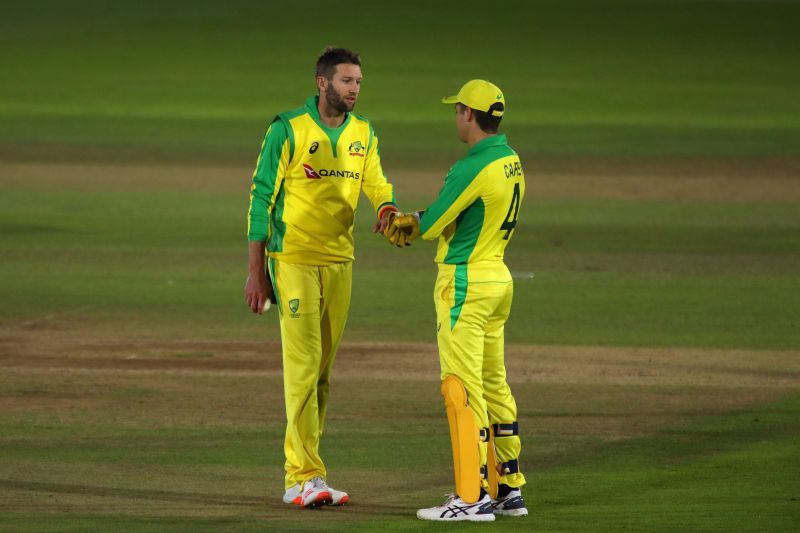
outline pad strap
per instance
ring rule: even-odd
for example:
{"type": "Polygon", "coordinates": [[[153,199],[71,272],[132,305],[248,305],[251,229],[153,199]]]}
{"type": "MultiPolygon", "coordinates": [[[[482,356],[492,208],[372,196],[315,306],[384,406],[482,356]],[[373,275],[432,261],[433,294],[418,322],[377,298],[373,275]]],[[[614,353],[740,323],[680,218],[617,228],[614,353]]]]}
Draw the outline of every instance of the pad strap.
{"type": "Polygon", "coordinates": [[[515,436],[519,435],[518,422],[514,421],[513,423],[507,424],[499,423],[501,424],[492,424],[493,432],[495,437],[500,437],[515,436]]]}
{"type": "Polygon", "coordinates": [[[481,479],[487,479],[488,473],[487,466],[485,465],[481,465],[480,469],[480,473],[481,479]]]}
{"type": "Polygon", "coordinates": [[[515,474],[519,472],[519,464],[518,459],[513,459],[508,461],[507,461],[500,464],[500,471],[501,475],[515,474]]]}
{"type": "Polygon", "coordinates": [[[479,438],[481,442],[488,442],[490,436],[488,427],[484,427],[486,428],[481,428],[480,431],[479,438]]]}

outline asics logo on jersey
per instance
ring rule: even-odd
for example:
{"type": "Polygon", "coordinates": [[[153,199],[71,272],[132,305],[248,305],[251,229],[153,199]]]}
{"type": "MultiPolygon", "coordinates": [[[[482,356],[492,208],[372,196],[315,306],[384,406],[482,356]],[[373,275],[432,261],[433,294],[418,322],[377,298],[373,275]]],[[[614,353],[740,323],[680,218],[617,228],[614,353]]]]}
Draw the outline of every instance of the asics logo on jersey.
{"type": "Polygon", "coordinates": [[[315,141],[316,142],[313,142],[309,149],[309,154],[314,154],[317,150],[319,146],[319,143],[315,141]]]}
{"type": "Polygon", "coordinates": [[[303,165],[302,165],[305,172],[307,178],[312,179],[321,179],[321,176],[309,165],[304,163],[303,165]]]}

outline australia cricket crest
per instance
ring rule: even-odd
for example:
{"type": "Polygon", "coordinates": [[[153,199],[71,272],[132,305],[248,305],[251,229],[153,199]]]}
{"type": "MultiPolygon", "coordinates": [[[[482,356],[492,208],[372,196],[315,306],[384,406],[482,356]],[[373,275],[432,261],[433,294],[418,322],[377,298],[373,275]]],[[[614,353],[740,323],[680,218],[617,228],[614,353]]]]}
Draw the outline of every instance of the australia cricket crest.
{"type": "Polygon", "coordinates": [[[289,300],[288,305],[291,312],[291,317],[294,318],[299,318],[299,315],[300,316],[298,312],[300,303],[300,299],[291,299],[293,300],[289,300]]]}
{"type": "Polygon", "coordinates": [[[365,157],[365,151],[364,147],[360,141],[356,141],[351,143],[348,150],[350,155],[352,156],[365,157]]]}

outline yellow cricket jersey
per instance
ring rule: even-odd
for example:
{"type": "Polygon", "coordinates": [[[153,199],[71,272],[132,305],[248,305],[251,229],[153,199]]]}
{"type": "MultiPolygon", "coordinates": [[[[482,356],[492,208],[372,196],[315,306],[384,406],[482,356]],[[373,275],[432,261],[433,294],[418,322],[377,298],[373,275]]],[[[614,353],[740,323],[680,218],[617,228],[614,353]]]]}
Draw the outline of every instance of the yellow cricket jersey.
{"type": "Polygon", "coordinates": [[[455,265],[472,264],[485,261],[502,263],[505,249],[516,225],[521,202],[525,192],[524,176],[519,157],[508,145],[506,136],[502,134],[486,138],[473,145],[468,154],[451,168],[446,177],[438,198],[423,213],[420,219],[420,232],[423,239],[429,240],[439,238],[436,263],[455,265]]]}
{"type": "Polygon", "coordinates": [[[269,257],[290,263],[309,265],[326,265],[354,260],[353,222],[359,194],[363,190],[380,218],[385,209],[396,209],[392,185],[388,183],[381,166],[378,139],[368,120],[350,112],[339,128],[330,128],[319,119],[318,97],[309,97],[303,107],[277,115],[267,131],[253,177],[248,215],[248,239],[252,241],[266,241],[269,257]]]}

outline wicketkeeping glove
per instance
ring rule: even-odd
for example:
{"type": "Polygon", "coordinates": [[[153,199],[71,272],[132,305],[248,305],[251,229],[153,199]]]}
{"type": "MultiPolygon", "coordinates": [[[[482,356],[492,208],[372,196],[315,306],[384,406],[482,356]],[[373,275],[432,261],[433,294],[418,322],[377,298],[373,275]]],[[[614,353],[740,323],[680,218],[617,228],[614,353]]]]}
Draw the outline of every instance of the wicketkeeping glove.
{"type": "Polygon", "coordinates": [[[387,227],[384,232],[385,236],[390,243],[396,246],[401,247],[409,246],[412,241],[420,236],[419,225],[419,215],[416,213],[410,213],[406,214],[400,213],[390,213],[387,227]]]}

